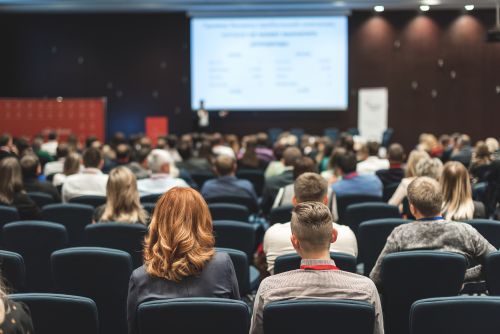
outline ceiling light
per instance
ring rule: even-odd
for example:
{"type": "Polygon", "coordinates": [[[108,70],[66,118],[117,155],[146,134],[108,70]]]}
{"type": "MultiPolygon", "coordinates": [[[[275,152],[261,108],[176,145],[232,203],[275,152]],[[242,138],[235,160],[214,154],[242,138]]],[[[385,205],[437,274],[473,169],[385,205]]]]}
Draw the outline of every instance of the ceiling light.
{"type": "Polygon", "coordinates": [[[378,5],[374,7],[374,11],[377,12],[384,12],[385,9],[384,6],[378,5]]]}
{"type": "Polygon", "coordinates": [[[470,11],[471,11],[476,7],[473,5],[466,5],[464,6],[465,10],[470,11]]]}
{"type": "Polygon", "coordinates": [[[429,11],[430,10],[430,6],[428,5],[422,5],[418,8],[420,8],[420,11],[425,12],[429,11]]]}

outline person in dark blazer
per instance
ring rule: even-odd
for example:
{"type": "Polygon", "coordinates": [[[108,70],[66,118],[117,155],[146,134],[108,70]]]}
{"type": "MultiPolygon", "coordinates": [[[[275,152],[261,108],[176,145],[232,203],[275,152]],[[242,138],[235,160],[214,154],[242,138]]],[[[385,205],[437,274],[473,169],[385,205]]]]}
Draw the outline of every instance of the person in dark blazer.
{"type": "Polygon", "coordinates": [[[392,184],[399,184],[404,177],[405,172],[402,166],[403,162],[405,158],[405,153],[403,147],[398,143],[394,143],[389,146],[388,153],[388,159],[390,163],[389,169],[383,169],[379,170],[375,173],[379,178],[383,184],[384,188],[392,184]]]}
{"type": "Polygon", "coordinates": [[[238,284],[233,264],[228,254],[215,252],[212,222],[208,206],[199,193],[191,188],[174,187],[161,197],[157,203],[148,233],[145,239],[144,254],[144,265],[133,272],[130,279],[127,306],[128,334],[137,333],[137,307],[143,302],[160,299],[187,297],[215,297],[231,299],[240,299],[238,284]]]}
{"type": "Polygon", "coordinates": [[[37,156],[33,154],[28,154],[21,157],[20,163],[22,171],[23,179],[24,190],[30,192],[40,192],[45,193],[51,196],[55,202],[61,202],[61,198],[56,188],[50,182],[44,181],[39,181],[38,177],[41,173],[41,166],[39,160],[37,156]]]}

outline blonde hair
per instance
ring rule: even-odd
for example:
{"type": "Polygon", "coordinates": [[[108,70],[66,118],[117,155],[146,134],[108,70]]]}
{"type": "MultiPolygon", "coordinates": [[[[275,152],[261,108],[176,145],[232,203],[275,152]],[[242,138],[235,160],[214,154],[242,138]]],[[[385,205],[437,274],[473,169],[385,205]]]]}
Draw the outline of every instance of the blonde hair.
{"type": "Polygon", "coordinates": [[[136,176],[127,168],[122,166],[113,169],[109,174],[107,185],[107,199],[103,214],[102,215],[100,221],[113,221],[127,223],[140,223],[145,224],[148,217],[147,213],[141,206],[137,187],[136,176]]]}
{"type": "Polygon", "coordinates": [[[7,204],[12,204],[14,199],[14,195],[19,192],[23,191],[23,187],[22,174],[21,167],[18,160],[12,157],[8,157],[0,160],[0,202],[7,204]]]}
{"type": "Polygon", "coordinates": [[[148,234],[145,239],[144,256],[144,263],[147,273],[154,276],[177,282],[186,277],[198,275],[202,270],[205,264],[214,256],[214,241],[212,219],[207,204],[198,192],[190,188],[173,187],[158,200],[153,216],[148,234]]]}
{"type": "Polygon", "coordinates": [[[469,179],[469,174],[466,168],[460,162],[450,161],[445,164],[440,182],[443,199],[442,212],[444,212],[446,220],[468,220],[473,218],[474,210],[471,187],[469,179]]]}
{"type": "Polygon", "coordinates": [[[79,154],[75,152],[72,152],[65,158],[63,166],[63,174],[67,176],[75,174],[79,172],[80,170],[80,162],[81,158],[79,154]]]}
{"type": "Polygon", "coordinates": [[[417,176],[416,171],[416,166],[419,161],[424,158],[430,158],[429,154],[425,151],[412,150],[410,154],[406,165],[406,177],[413,177],[417,176]]]}

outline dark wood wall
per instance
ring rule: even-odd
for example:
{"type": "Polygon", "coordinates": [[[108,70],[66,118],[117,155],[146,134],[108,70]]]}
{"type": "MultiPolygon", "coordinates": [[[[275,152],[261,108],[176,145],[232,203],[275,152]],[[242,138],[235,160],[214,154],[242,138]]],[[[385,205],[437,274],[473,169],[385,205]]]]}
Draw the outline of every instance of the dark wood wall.
{"type": "MultiPolygon", "coordinates": [[[[312,133],[321,133],[323,128],[334,126],[344,129],[357,125],[357,89],[364,87],[389,87],[389,125],[396,130],[394,139],[409,147],[415,144],[418,134],[426,131],[438,134],[458,131],[469,133],[475,140],[487,136],[500,136],[500,44],[488,44],[484,42],[485,31],[494,25],[494,11],[477,11],[467,16],[459,11],[436,11],[422,16],[414,12],[389,12],[376,16],[369,12],[356,12],[349,18],[349,77],[350,95],[348,111],[317,112],[262,112],[232,113],[225,119],[214,118],[215,130],[244,134],[264,130],[270,127],[301,127],[312,133]]],[[[52,97],[61,96],[74,97],[107,96],[109,100],[107,134],[120,130],[130,133],[143,131],[145,115],[169,115],[172,132],[181,133],[192,130],[193,116],[189,109],[189,20],[183,13],[166,14],[0,14],[0,39],[2,43],[0,55],[0,96],[21,97],[52,97]]]]}

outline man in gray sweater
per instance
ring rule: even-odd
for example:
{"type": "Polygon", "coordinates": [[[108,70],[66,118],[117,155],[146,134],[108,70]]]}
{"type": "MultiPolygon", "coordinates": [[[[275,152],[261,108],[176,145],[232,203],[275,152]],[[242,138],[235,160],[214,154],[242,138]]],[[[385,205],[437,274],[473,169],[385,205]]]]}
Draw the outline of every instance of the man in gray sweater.
{"type": "Polygon", "coordinates": [[[386,244],[379,257],[370,275],[377,286],[382,285],[380,275],[382,259],[389,253],[424,249],[428,250],[447,251],[463,254],[467,259],[470,266],[465,275],[465,281],[478,281],[481,277],[481,266],[484,262],[487,254],[496,250],[478,231],[469,224],[444,220],[441,214],[443,200],[440,187],[438,182],[428,177],[418,177],[408,185],[408,197],[411,212],[416,219],[415,222],[401,225],[394,229],[388,238],[386,244]]]}

